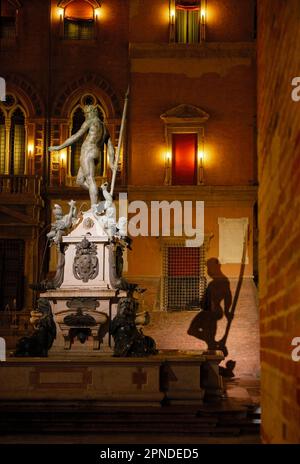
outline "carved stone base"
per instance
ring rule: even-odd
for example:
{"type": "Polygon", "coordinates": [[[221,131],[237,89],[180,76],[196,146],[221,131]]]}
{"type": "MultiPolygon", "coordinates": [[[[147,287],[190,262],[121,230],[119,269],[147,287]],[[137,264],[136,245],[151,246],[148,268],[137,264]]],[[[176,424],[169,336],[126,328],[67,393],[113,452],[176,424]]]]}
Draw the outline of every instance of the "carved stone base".
{"type": "Polygon", "coordinates": [[[118,301],[125,294],[122,292],[116,297],[116,291],[112,290],[82,290],[80,287],[72,289],[59,289],[47,292],[43,295],[50,302],[54,319],[57,329],[57,336],[54,342],[49,356],[53,353],[61,353],[66,350],[70,350],[76,352],[88,353],[94,350],[99,350],[104,353],[111,353],[113,348],[113,340],[109,332],[110,322],[116,314],[118,301]]]}
{"type": "Polygon", "coordinates": [[[222,381],[216,370],[215,376],[206,375],[209,370],[203,369],[203,365],[217,365],[224,359],[221,352],[206,354],[200,351],[193,354],[178,352],[171,353],[161,352],[156,356],[144,358],[118,358],[91,352],[90,356],[75,355],[72,351],[66,360],[65,353],[43,359],[23,358],[11,358],[1,365],[0,401],[9,400],[10,402],[23,400],[38,401],[48,400],[62,401],[66,400],[95,401],[104,406],[114,407],[122,405],[129,406],[155,406],[160,408],[164,404],[191,404],[200,405],[209,392],[218,386],[221,394],[222,381]]]}

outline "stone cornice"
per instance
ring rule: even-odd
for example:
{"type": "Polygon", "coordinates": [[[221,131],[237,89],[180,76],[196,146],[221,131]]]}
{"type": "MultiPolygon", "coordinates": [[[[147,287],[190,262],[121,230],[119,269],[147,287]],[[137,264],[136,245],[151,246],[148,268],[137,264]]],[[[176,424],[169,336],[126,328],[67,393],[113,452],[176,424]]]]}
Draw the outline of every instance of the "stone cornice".
{"type": "Polygon", "coordinates": [[[229,202],[242,202],[253,205],[257,199],[258,186],[252,186],[189,186],[134,186],[130,185],[127,189],[129,200],[160,201],[164,200],[173,201],[175,200],[184,201],[192,200],[205,201],[207,205],[220,205],[220,203],[229,202]]]}
{"type": "Polygon", "coordinates": [[[130,43],[129,48],[130,59],[155,58],[222,58],[226,59],[237,58],[254,58],[256,54],[256,42],[242,42],[218,43],[220,42],[211,43],[203,42],[205,43],[194,44],[160,43],[156,44],[150,43],[130,43]]]}

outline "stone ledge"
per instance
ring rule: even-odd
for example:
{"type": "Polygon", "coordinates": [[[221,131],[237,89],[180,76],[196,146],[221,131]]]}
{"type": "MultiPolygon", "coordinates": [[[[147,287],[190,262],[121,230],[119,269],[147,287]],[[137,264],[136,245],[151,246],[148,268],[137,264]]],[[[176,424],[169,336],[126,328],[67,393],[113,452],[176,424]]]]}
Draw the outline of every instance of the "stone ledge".
{"type": "Polygon", "coordinates": [[[162,353],[148,358],[116,358],[109,356],[71,356],[67,358],[59,355],[48,358],[11,358],[6,362],[0,363],[0,371],[2,380],[0,384],[0,402],[10,400],[28,400],[32,401],[45,400],[68,400],[99,401],[104,405],[111,405],[112,403],[148,406],[159,406],[164,402],[175,404],[200,404],[204,396],[211,397],[219,397],[222,393],[222,381],[219,374],[218,364],[223,360],[222,352],[181,352],[175,351],[162,353]]]}
{"type": "Polygon", "coordinates": [[[164,58],[216,58],[223,58],[227,59],[244,57],[249,58],[254,58],[256,53],[256,43],[254,42],[232,42],[226,43],[220,42],[210,43],[206,42],[197,44],[162,43],[152,44],[154,43],[129,43],[130,59],[153,58],[157,59],[164,58]]]}
{"type": "Polygon", "coordinates": [[[197,186],[174,186],[139,186],[129,185],[127,189],[128,193],[128,197],[130,201],[135,200],[141,200],[148,201],[177,200],[181,201],[188,200],[195,200],[204,201],[209,205],[219,205],[220,201],[225,202],[245,202],[252,205],[257,201],[257,196],[258,188],[256,185],[236,186],[213,186],[209,185],[197,186]]]}

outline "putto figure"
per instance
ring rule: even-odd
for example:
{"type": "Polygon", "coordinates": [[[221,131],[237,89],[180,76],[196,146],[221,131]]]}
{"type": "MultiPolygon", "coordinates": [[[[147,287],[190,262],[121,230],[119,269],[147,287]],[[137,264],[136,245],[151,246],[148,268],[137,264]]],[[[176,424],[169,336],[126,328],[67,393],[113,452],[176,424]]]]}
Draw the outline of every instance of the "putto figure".
{"type": "Polygon", "coordinates": [[[113,145],[107,129],[102,121],[100,120],[97,107],[93,105],[86,105],[84,108],[85,120],[78,132],[69,137],[64,143],[58,146],[49,147],[49,152],[58,151],[72,145],[76,142],[87,132],[88,133],[81,147],[80,166],[77,176],[77,184],[89,191],[91,206],[92,207],[98,203],[98,189],[95,180],[95,165],[99,162],[101,153],[101,148],[105,144],[107,144],[108,156],[110,166],[113,171],[114,167],[114,158],[115,154],[113,145]]]}
{"type": "Polygon", "coordinates": [[[50,240],[50,244],[55,243],[59,250],[59,248],[62,240],[62,236],[65,235],[67,230],[72,227],[76,223],[77,215],[76,202],[72,200],[69,203],[70,209],[68,214],[64,215],[61,206],[55,203],[53,210],[53,214],[55,219],[55,222],[51,224],[51,229],[47,236],[48,240],[50,240]]]}

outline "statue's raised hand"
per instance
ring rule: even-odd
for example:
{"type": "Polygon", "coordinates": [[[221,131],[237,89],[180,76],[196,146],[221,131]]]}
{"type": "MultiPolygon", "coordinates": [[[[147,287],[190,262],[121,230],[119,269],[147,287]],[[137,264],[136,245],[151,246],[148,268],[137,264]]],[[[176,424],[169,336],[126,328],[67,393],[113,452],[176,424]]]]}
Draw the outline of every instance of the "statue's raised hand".
{"type": "Polygon", "coordinates": [[[53,152],[51,151],[56,151],[60,150],[60,147],[58,146],[52,146],[48,148],[48,151],[53,152]]]}

